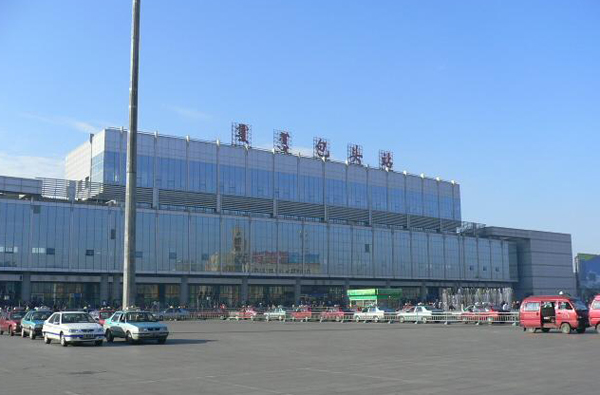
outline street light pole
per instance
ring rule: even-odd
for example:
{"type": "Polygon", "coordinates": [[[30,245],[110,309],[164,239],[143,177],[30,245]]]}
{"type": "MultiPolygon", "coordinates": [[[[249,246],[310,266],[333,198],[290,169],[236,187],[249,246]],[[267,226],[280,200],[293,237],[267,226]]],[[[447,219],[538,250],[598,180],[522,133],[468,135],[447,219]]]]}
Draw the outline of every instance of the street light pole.
{"type": "Polygon", "coordinates": [[[141,0],[133,0],[132,20],[130,88],[129,115],[129,127],[127,151],[127,163],[125,211],[124,254],[123,277],[123,308],[127,308],[135,305],[136,287],[135,275],[136,219],[136,190],[137,156],[137,129],[138,107],[138,85],[139,63],[139,46],[140,4],[141,0]]]}

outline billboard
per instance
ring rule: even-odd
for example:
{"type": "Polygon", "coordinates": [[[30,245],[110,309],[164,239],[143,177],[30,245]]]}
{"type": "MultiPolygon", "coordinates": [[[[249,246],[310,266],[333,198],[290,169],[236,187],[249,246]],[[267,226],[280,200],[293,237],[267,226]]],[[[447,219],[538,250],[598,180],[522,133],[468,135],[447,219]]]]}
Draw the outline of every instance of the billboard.
{"type": "Polygon", "coordinates": [[[578,274],[579,285],[582,290],[588,289],[589,290],[600,290],[600,255],[592,254],[577,254],[576,258],[576,263],[578,274]]]}

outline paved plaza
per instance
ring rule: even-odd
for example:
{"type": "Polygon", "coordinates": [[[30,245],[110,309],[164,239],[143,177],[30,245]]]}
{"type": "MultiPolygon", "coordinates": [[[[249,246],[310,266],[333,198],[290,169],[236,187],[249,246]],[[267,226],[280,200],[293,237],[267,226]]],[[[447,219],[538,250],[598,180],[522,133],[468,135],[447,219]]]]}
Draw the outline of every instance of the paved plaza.
{"type": "Polygon", "coordinates": [[[153,394],[243,394],[247,395],[278,394],[487,394],[559,394],[563,393],[598,394],[597,364],[600,347],[600,337],[593,329],[582,335],[525,333],[519,328],[506,325],[493,326],[422,324],[385,324],[199,321],[169,323],[172,335],[166,344],[128,345],[121,341],[101,347],[46,345],[42,341],[0,336],[0,394],[59,394],[63,395],[108,394],[148,395],[153,394]]]}

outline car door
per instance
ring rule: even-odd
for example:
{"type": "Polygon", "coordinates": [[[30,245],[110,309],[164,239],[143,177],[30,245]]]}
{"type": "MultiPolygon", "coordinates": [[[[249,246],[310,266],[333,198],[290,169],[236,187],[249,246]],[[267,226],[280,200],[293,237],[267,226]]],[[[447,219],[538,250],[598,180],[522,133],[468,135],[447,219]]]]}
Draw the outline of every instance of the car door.
{"type": "Polygon", "coordinates": [[[57,339],[59,338],[60,328],[59,329],[60,321],[60,314],[54,314],[54,315],[49,322],[49,331],[47,331],[47,334],[49,338],[57,339]]]}
{"type": "Polygon", "coordinates": [[[529,302],[525,302],[522,309],[521,316],[522,326],[529,328],[541,328],[541,319],[542,319],[540,311],[541,309],[541,303],[537,301],[533,301],[529,302]]]}
{"type": "Polygon", "coordinates": [[[569,323],[573,327],[577,327],[577,320],[575,311],[572,305],[567,301],[560,301],[556,303],[557,308],[556,309],[556,325],[559,326],[564,322],[569,323]]]}
{"type": "Polygon", "coordinates": [[[125,332],[122,323],[122,317],[125,315],[122,313],[117,313],[115,314],[114,314],[111,320],[111,331],[113,335],[113,336],[120,337],[124,337],[125,332]]]}

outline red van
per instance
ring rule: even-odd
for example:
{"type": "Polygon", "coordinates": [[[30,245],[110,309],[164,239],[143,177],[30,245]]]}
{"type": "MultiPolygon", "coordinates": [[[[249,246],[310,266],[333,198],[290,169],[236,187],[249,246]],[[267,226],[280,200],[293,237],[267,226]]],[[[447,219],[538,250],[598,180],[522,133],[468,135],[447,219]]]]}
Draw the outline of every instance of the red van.
{"type": "Polygon", "coordinates": [[[589,316],[590,326],[595,327],[598,333],[600,333],[600,295],[596,295],[590,306],[589,316]]]}
{"type": "Polygon", "coordinates": [[[524,299],[521,305],[520,314],[520,325],[523,329],[533,333],[539,329],[546,334],[552,329],[557,329],[566,334],[570,333],[574,329],[579,333],[584,333],[589,324],[589,312],[587,307],[581,300],[565,295],[559,295],[557,296],[534,296],[524,299]]]}

